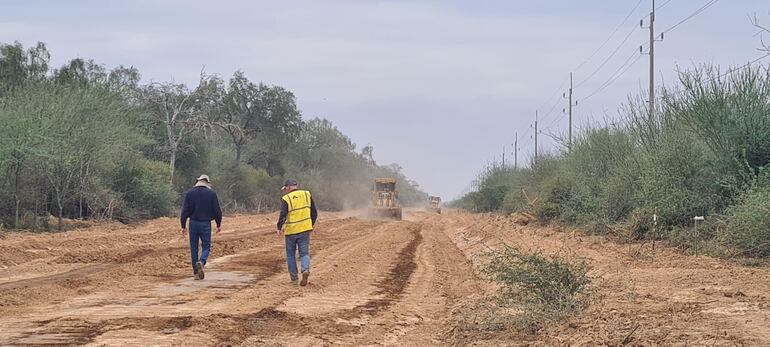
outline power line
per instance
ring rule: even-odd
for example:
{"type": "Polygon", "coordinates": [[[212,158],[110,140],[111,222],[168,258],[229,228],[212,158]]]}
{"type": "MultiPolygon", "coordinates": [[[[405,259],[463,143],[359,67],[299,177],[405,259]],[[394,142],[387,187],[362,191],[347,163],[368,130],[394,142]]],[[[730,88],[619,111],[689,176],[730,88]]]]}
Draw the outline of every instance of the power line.
{"type": "MultiPolygon", "coordinates": [[[[635,6],[632,9],[618,25],[601,45],[587,58],[576,67],[574,71],[578,70],[592,59],[611,39],[617,32],[627,21],[633,14],[638,8],[644,0],[639,0],[635,6]]],[[[551,108],[544,118],[545,119],[549,117],[552,113],[558,103],[558,96],[566,85],[567,81],[565,80],[559,87],[553,95],[553,96],[546,100],[538,109],[543,109],[550,101],[555,101],[554,105],[551,108]]],[[[626,38],[624,41],[628,39],[626,38]]]]}
{"type": "MultiPolygon", "coordinates": [[[[550,99],[555,101],[554,102],[545,117],[542,118],[547,119],[552,113],[555,108],[559,103],[561,100],[561,98],[552,99],[554,98],[550,99]]],[[[542,110],[545,105],[545,104],[538,108],[538,110],[542,110]]],[[[561,95],[561,93],[560,93],[556,95],[561,95]]]]}
{"type": "Polygon", "coordinates": [[[556,91],[556,93],[550,98],[545,101],[538,109],[542,109],[550,102],[555,100],[555,103],[558,103],[559,99],[558,100],[558,96],[562,94],[563,88],[567,85],[568,81],[569,80],[565,80],[559,87],[556,91]]]}
{"type": "Polygon", "coordinates": [[[584,101],[594,96],[602,91],[611,85],[633,66],[641,57],[641,56],[638,52],[634,52],[634,54],[628,57],[624,63],[610,76],[610,78],[601,85],[595,90],[587,96],[580,99],[580,101],[584,101]],[[636,56],[636,59],[633,57],[636,56]]]}
{"type": "MultiPolygon", "coordinates": [[[[641,57],[640,55],[624,68],[623,64],[621,67],[623,71],[612,77],[596,90],[587,96],[579,100],[586,100],[591,97],[599,93],[608,87],[628,71],[641,57]]],[[[768,57],[770,57],[770,53],[767,53],[737,68],[732,69],[710,80],[711,82],[715,79],[724,77],[742,70],[747,68],[760,61],[768,57]]]]}
{"type": "MultiPolygon", "coordinates": [[[[592,52],[588,57],[577,66],[574,70],[578,70],[594,58],[611,40],[615,36],[622,26],[626,24],[628,20],[636,11],[644,0],[639,0],[632,8],[618,25],[614,28],[610,34],[597,49],[592,52]]],[[[620,43],[604,61],[586,78],[577,85],[577,87],[581,86],[592,78],[615,56],[636,30],[634,26],[620,43]]],[[[546,122],[553,114],[559,103],[558,98],[540,122],[546,122]]],[[[564,116],[555,116],[552,120],[546,130],[555,124],[555,123],[564,118],[564,116]]],[[[546,101],[540,108],[542,109],[547,103],[546,101]]],[[[666,6],[665,2],[662,6],[666,6]]],[[[572,105],[570,101],[570,108],[572,105]]]]}
{"type": "Polygon", "coordinates": [[[562,117],[558,117],[554,118],[554,119],[550,124],[543,129],[545,130],[553,130],[552,127],[559,121],[564,119],[564,118],[563,114],[562,117]]]}
{"type": "MultiPolygon", "coordinates": [[[[610,78],[587,96],[580,99],[582,101],[586,100],[598,94],[610,86],[628,71],[641,57],[636,51],[633,55],[629,56],[626,60],[615,72],[610,78]],[[634,54],[637,57],[634,59],[634,54]]],[[[677,23],[664,31],[664,32],[672,30],[693,18],[715,4],[718,0],[709,0],[708,2],[686,17],[681,20],[677,23]]],[[[732,69],[717,77],[719,78],[728,75],[749,67],[758,62],[770,56],[770,52],[757,58],[738,68],[732,69]]],[[[657,9],[666,5],[670,0],[655,8],[657,9]]]]}
{"type": "MultiPolygon", "coordinates": [[[[628,33],[620,44],[600,66],[586,78],[579,83],[578,83],[576,87],[580,87],[596,75],[617,53],[626,41],[628,40],[635,30],[628,33]]],[[[705,4],[686,17],[681,20],[661,33],[670,31],[678,27],[706,10],[720,0],[708,0],[705,4]]],[[[603,84],[595,91],[588,95],[590,96],[581,99],[585,100],[601,91],[611,84],[633,65],[638,59],[638,57],[631,65],[625,66],[632,57],[629,57],[623,65],[616,72],[623,70],[619,75],[614,74],[603,84]],[[623,71],[624,65],[626,69],[623,71]]],[[[656,10],[665,6],[672,1],[668,0],[655,8],[656,10]]]]}
{"type": "MultiPolygon", "coordinates": [[[[579,100],[586,100],[600,93],[613,84],[629,70],[641,57],[636,51],[633,55],[629,56],[608,79],[595,90],[579,100]]],[[[578,70],[583,67],[601,51],[617,33],[638,8],[643,0],[640,0],[632,9],[615,29],[611,33],[604,42],[573,70],[578,70]]],[[[637,29],[634,27],[602,63],[584,79],[575,86],[580,87],[597,75],[621,49],[637,29]]],[[[660,33],[661,38],[665,32],[670,32],[708,9],[720,0],[708,0],[706,3],[678,22],[660,33]]],[[[770,56],[770,52],[754,60],[739,68],[733,69],[718,77],[721,77],[736,72],[748,67],[761,60],[770,56]]],[[[556,99],[550,110],[546,113],[541,122],[547,120],[553,113],[559,103],[559,99],[556,99]]],[[[560,117],[556,116],[545,129],[550,129],[556,122],[564,118],[564,116],[560,117]]],[[[654,10],[658,10],[668,5],[673,0],[667,0],[656,8],[654,5],[654,10]]],[[[539,109],[543,108],[559,94],[557,89],[557,93],[547,101],[542,104],[539,109]]],[[[566,81],[558,88],[560,89],[564,88],[566,81]]],[[[646,17],[651,17],[651,14],[646,17]]]]}
{"type": "Polygon", "coordinates": [[[543,122],[547,120],[553,115],[554,115],[554,112],[562,100],[563,99],[559,98],[555,100],[555,101],[551,106],[548,111],[542,119],[543,122]]]}
{"type": "Polygon", "coordinates": [[[689,20],[694,17],[703,12],[720,0],[710,0],[702,6],[691,14],[689,15],[672,26],[662,31],[662,33],[668,32],[676,28],[689,20]]]}
{"type": "Polygon", "coordinates": [[[637,29],[635,25],[632,29],[625,37],[622,41],[615,49],[596,69],[586,78],[576,85],[577,89],[588,81],[594,76],[612,59],[623,46],[631,36],[637,29]]]}
{"type": "Polygon", "coordinates": [[[643,0],[639,0],[637,3],[616,28],[612,32],[602,44],[586,59],[577,66],[573,71],[577,71],[594,57],[611,39],[633,14],[639,7],[643,0]]]}
{"type": "MultiPolygon", "coordinates": [[[[577,66],[574,70],[578,70],[590,61],[615,35],[618,31],[628,20],[639,7],[644,0],[639,0],[635,5],[601,45],[587,58],[577,66]]],[[[555,94],[541,105],[538,109],[542,109],[551,101],[555,102],[542,120],[547,120],[552,114],[559,102],[558,96],[560,91],[566,86],[566,80],[557,90],[555,94]]],[[[628,40],[635,30],[629,32],[620,44],[607,59],[605,59],[602,63],[591,75],[576,86],[577,88],[594,76],[601,68],[605,66],[610,59],[617,53],[624,43],[628,40]]]]}
{"type": "Polygon", "coordinates": [[[658,10],[662,8],[671,2],[671,0],[668,0],[666,1],[662,4],[655,8],[655,10],[658,10]]]}
{"type": "Polygon", "coordinates": [[[717,78],[721,78],[739,71],[749,67],[755,63],[756,63],[768,57],[770,57],[770,53],[767,53],[737,68],[733,69],[728,69],[728,71],[718,76],[717,78]]]}

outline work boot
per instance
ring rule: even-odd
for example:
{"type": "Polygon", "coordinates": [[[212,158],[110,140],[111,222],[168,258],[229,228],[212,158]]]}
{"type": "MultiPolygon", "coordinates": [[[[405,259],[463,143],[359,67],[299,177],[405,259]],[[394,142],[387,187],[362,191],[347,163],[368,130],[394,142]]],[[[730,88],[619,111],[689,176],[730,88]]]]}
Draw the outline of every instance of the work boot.
{"type": "Polygon", "coordinates": [[[301,275],[300,287],[301,286],[306,286],[308,282],[309,272],[310,271],[303,271],[301,275]]]}
{"type": "Polygon", "coordinates": [[[196,264],[197,272],[197,279],[202,280],[205,278],[204,267],[202,263],[203,262],[198,261],[196,264]]]}

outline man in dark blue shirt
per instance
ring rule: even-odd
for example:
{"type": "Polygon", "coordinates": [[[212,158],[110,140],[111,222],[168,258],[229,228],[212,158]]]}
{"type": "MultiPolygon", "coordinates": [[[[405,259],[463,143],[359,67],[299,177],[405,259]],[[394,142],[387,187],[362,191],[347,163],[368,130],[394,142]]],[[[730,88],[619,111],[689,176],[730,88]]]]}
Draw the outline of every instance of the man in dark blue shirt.
{"type": "Polygon", "coordinates": [[[187,234],[187,219],[190,218],[190,248],[194,277],[197,281],[204,279],[204,267],[210,253],[211,241],[211,222],[213,219],[216,223],[216,232],[219,233],[221,229],[222,214],[217,195],[212,188],[208,175],[201,175],[197,180],[196,185],[185,194],[181,215],[181,232],[183,236],[187,234]],[[199,259],[198,250],[199,240],[203,248],[199,259]]]}

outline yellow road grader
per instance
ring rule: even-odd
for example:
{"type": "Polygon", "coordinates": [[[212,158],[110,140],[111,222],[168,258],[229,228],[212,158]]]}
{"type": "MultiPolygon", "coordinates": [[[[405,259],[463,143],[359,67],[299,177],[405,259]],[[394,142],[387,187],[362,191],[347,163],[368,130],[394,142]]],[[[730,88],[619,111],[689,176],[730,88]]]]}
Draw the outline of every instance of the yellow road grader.
{"type": "Polygon", "coordinates": [[[398,192],[396,189],[396,179],[388,177],[383,178],[377,178],[374,182],[374,189],[372,198],[372,205],[369,209],[369,215],[371,218],[382,219],[389,219],[402,220],[402,209],[398,202],[398,192]]]}
{"type": "Polygon", "coordinates": [[[441,214],[441,198],[437,196],[429,196],[427,210],[430,212],[441,214]]]}

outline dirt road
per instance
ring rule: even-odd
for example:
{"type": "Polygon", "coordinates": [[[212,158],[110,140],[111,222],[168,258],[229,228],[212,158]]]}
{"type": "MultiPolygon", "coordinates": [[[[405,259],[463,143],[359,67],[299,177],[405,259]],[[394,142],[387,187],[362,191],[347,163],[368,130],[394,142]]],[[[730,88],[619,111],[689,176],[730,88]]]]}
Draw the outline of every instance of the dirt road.
{"type": "Polygon", "coordinates": [[[283,245],[273,233],[275,215],[227,217],[223,233],[214,236],[213,253],[204,282],[191,280],[186,240],[179,237],[176,219],[161,219],[135,226],[109,225],[57,234],[6,234],[0,240],[0,345],[76,344],[81,345],[336,345],[620,345],[624,341],[630,345],[770,345],[770,270],[745,267],[715,259],[682,255],[669,249],[657,249],[654,255],[644,245],[618,245],[605,239],[531,225],[522,227],[509,217],[459,213],[440,215],[413,212],[402,222],[368,221],[336,214],[325,214],[312,237],[312,273],[308,287],[291,286],[285,268],[283,245]],[[492,331],[475,322],[473,307],[496,289],[477,272],[483,253],[504,243],[547,253],[566,252],[588,259],[597,299],[584,314],[567,323],[532,336],[512,331],[492,331]]]}

